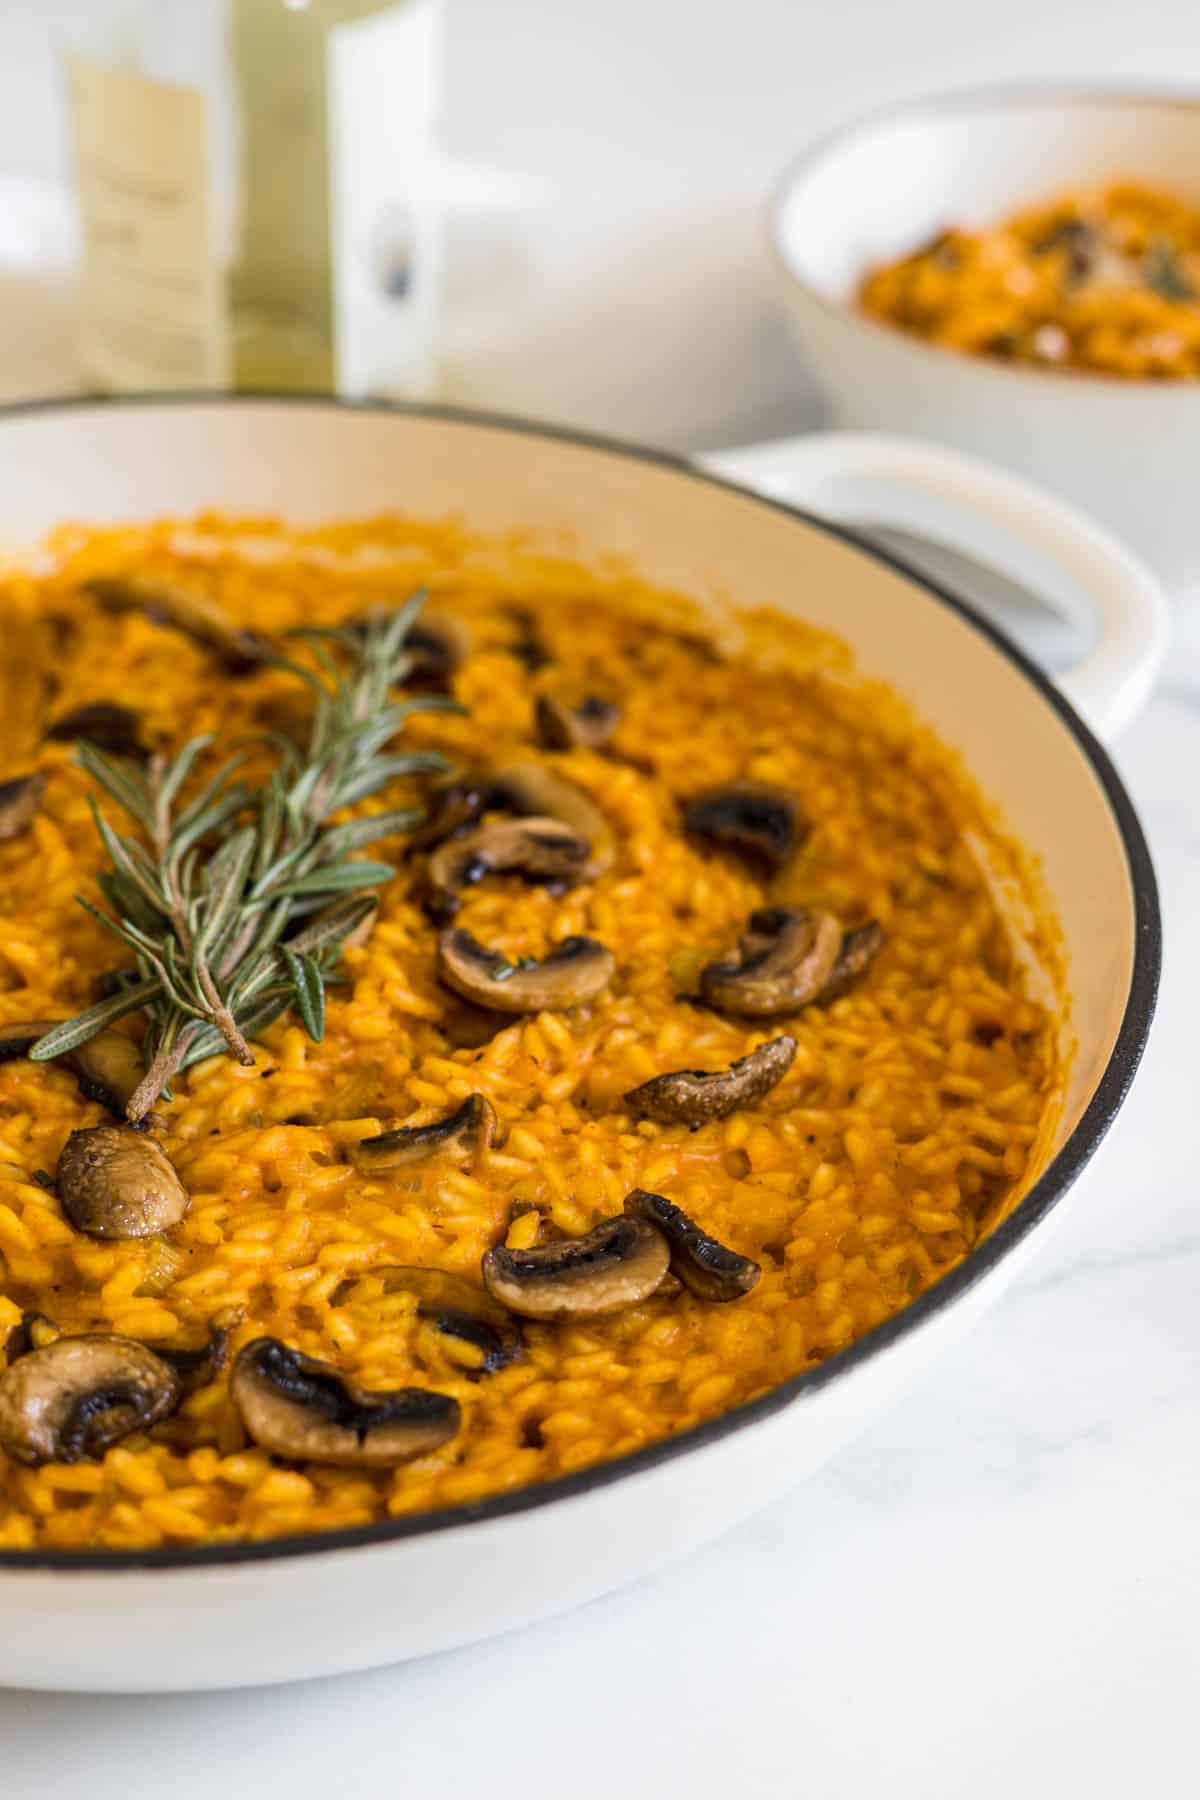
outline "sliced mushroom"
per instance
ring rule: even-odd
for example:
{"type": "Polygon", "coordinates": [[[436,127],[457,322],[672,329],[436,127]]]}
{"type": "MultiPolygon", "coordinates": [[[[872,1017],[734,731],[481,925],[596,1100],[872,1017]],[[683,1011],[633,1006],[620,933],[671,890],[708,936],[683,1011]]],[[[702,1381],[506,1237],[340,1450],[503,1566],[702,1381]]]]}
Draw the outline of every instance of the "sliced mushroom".
{"type": "Polygon", "coordinates": [[[511,1250],[499,1245],[485,1253],[482,1263],[483,1280],[491,1296],[515,1314],[539,1320],[600,1318],[642,1301],[657,1289],[667,1272],[671,1254],[661,1230],[633,1216],[618,1216],[603,1221],[582,1238],[566,1238],[524,1250],[511,1250]]]}
{"type": "Polygon", "coordinates": [[[89,1235],[107,1239],[140,1238],[167,1229],[180,1221],[188,1211],[189,1197],[172,1163],[151,1136],[130,1126],[101,1126],[70,1133],[57,1166],[57,1189],[65,1214],[75,1228],[89,1235]]]}
{"type": "Polygon", "coordinates": [[[410,627],[405,639],[405,649],[411,657],[411,666],[407,680],[407,685],[448,688],[453,675],[469,655],[471,646],[470,633],[462,620],[427,608],[410,627]]]}
{"type": "Polygon", "coordinates": [[[19,1323],[9,1333],[3,1345],[6,1362],[9,1366],[21,1357],[53,1342],[62,1335],[60,1329],[44,1314],[34,1311],[25,1311],[19,1323]]]}
{"type": "MultiPolygon", "coordinates": [[[[402,685],[444,691],[449,688],[452,676],[469,655],[471,646],[470,633],[465,624],[456,617],[432,608],[425,608],[409,627],[404,640],[404,649],[410,660],[410,667],[402,685]]],[[[388,617],[387,607],[379,607],[345,621],[342,628],[360,635],[373,617],[388,617]]]]}
{"type": "Polygon", "coordinates": [[[744,1296],[757,1284],[762,1271],[758,1263],[729,1249],[703,1231],[683,1210],[661,1195],[636,1188],[624,1202],[626,1214],[656,1228],[663,1236],[669,1247],[671,1272],[699,1299],[716,1302],[728,1302],[744,1296]]]}
{"type": "Polygon", "coordinates": [[[875,920],[844,934],[838,955],[830,975],[818,997],[824,1003],[842,995],[872,961],[882,946],[884,939],[883,931],[875,920]]]}
{"type": "Polygon", "coordinates": [[[426,797],[425,819],[409,835],[408,844],[411,851],[418,852],[433,848],[479,821],[487,807],[490,777],[485,770],[460,774],[432,786],[426,797]]]}
{"type": "Polygon", "coordinates": [[[178,1381],[182,1398],[211,1383],[227,1364],[231,1331],[241,1315],[239,1308],[228,1308],[217,1314],[210,1322],[207,1343],[196,1348],[181,1348],[159,1345],[154,1346],[155,1352],[171,1369],[178,1381]]]}
{"type": "Polygon", "coordinates": [[[372,1172],[420,1164],[436,1156],[452,1154],[467,1157],[489,1147],[494,1139],[497,1123],[494,1108],[482,1094],[474,1093],[442,1120],[420,1127],[401,1127],[360,1141],[350,1153],[356,1167],[372,1172]]]}
{"type": "Polygon", "coordinates": [[[443,1012],[437,1023],[437,1029],[451,1047],[475,1050],[487,1046],[500,1032],[514,1025],[514,1016],[476,1005],[446,994],[443,1012]]]}
{"type": "Polygon", "coordinates": [[[14,838],[27,828],[40,807],[46,786],[46,775],[40,771],[0,782],[0,841],[14,838]]]}
{"type": "Polygon", "coordinates": [[[471,1374],[493,1373],[518,1359],[524,1351],[520,1327],[508,1311],[493,1300],[482,1286],[461,1276],[440,1270],[387,1264],[345,1281],[331,1296],[334,1307],[371,1299],[373,1288],[384,1296],[400,1292],[415,1296],[418,1316],[431,1322],[440,1333],[466,1349],[471,1374]]]}
{"type": "Polygon", "coordinates": [[[50,1462],[70,1463],[101,1456],[110,1446],[134,1432],[146,1430],[173,1411],[181,1395],[175,1374],[161,1357],[138,1341],[112,1335],[85,1334],[58,1338],[19,1357],[0,1377],[0,1446],[18,1462],[35,1466],[50,1462]]]}
{"type": "Polygon", "coordinates": [[[246,672],[274,653],[271,644],[258,633],[235,626],[221,606],[207,595],[165,584],[124,577],[97,578],[86,584],[86,591],[110,612],[141,612],[154,621],[179,631],[201,646],[215,653],[231,673],[246,672]]]}
{"type": "Polygon", "coordinates": [[[383,1391],[366,1391],[342,1376],[332,1365],[313,1359],[271,1337],[261,1337],[245,1345],[234,1362],[229,1392],[251,1440],[279,1456],[340,1466],[390,1468],[433,1450],[454,1436],[460,1426],[460,1408],[452,1396],[417,1388],[383,1391]]]}
{"type": "Polygon", "coordinates": [[[589,855],[580,873],[581,879],[592,880],[611,867],[615,853],[613,833],[604,816],[588,795],[574,783],[532,761],[519,761],[495,770],[491,773],[486,798],[486,809],[507,811],[523,816],[553,817],[589,842],[589,855]]]}
{"type": "Polygon", "coordinates": [[[666,1123],[701,1124],[708,1120],[724,1118],[739,1108],[756,1104],[786,1073],[794,1059],[797,1046],[794,1037],[783,1035],[763,1044],[721,1072],[682,1070],[656,1077],[627,1092],[623,1098],[635,1113],[666,1123]]]}
{"type": "Polygon", "coordinates": [[[80,706],[60,716],[46,730],[46,738],[58,741],[85,740],[104,752],[143,761],[148,753],[140,738],[138,716],[130,709],[116,703],[102,700],[80,706]]]}
{"type": "Polygon", "coordinates": [[[511,646],[511,653],[529,672],[535,672],[553,662],[552,655],[541,634],[535,614],[529,607],[513,605],[508,609],[518,633],[511,646]]]}
{"type": "Polygon", "coordinates": [[[709,964],[701,972],[700,983],[703,999],[717,1010],[743,1016],[766,1017],[793,1012],[819,997],[832,973],[843,943],[840,923],[830,914],[802,909],[776,908],[758,910],[749,918],[749,928],[730,959],[709,964]]]}
{"type": "MultiPolygon", "coordinates": [[[[74,1072],[83,1095],[107,1107],[117,1118],[123,1118],[127,1103],[143,1078],[144,1068],[140,1052],[132,1040],[116,1030],[106,1028],[87,1041],[54,1060],[74,1072]]],[[[37,1041],[64,1021],[45,1019],[0,1026],[0,1063],[26,1056],[37,1041]]]]}
{"type": "Polygon", "coordinates": [[[616,965],[612,952],[594,939],[575,935],[561,941],[543,960],[523,959],[514,963],[501,953],[483,946],[472,934],[458,928],[442,933],[437,949],[437,972],[441,980],[465,998],[494,1011],[517,1013],[564,1011],[595,996],[610,981],[616,965]]]}
{"type": "Polygon", "coordinates": [[[588,855],[578,877],[589,881],[610,868],[615,852],[613,834],[603,814],[576,784],[532,761],[521,761],[495,770],[476,770],[461,774],[431,790],[426,821],[408,838],[411,850],[431,849],[479,822],[487,812],[508,813],[524,818],[553,819],[587,842],[588,855]]]}
{"type": "Polygon", "coordinates": [[[798,840],[801,825],[795,797],[781,788],[752,781],[734,781],[708,790],[695,797],[684,809],[683,820],[687,831],[734,850],[775,870],[788,859],[798,840]]]}
{"type": "Polygon", "coordinates": [[[575,701],[559,695],[542,694],[536,700],[535,715],[540,741],[549,749],[564,750],[575,748],[601,749],[610,741],[620,721],[620,709],[617,704],[594,694],[587,694],[575,701]]]}
{"type": "Polygon", "coordinates": [[[526,880],[563,888],[578,880],[589,855],[589,842],[556,819],[532,817],[491,821],[442,844],[431,856],[428,869],[430,898],[437,914],[443,917],[456,906],[455,890],[483,879],[489,874],[516,873],[526,880]]]}

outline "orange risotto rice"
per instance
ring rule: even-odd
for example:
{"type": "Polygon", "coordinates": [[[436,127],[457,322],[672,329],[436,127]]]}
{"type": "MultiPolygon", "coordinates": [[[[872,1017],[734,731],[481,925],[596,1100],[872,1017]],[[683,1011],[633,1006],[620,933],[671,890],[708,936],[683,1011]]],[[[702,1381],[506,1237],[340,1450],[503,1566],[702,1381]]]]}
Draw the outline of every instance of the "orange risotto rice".
{"type": "Polygon", "coordinates": [[[982,229],[949,228],[907,256],[867,273],[858,296],[865,311],[943,347],[1046,368],[1068,368],[1127,378],[1185,380],[1200,377],[1200,210],[1169,195],[1124,181],[1099,190],[1068,194],[982,229]]]}
{"type": "MultiPolygon", "coordinates": [[[[84,599],[80,583],[101,571],[186,583],[218,599],[233,620],[268,634],[398,601],[419,584],[469,628],[473,649],[453,679],[466,715],[420,715],[405,742],[442,747],[457,766],[536,756],[587,792],[614,831],[615,863],[600,877],[557,893],[500,874],[465,891],[458,923],[513,956],[538,956],[576,932],[601,940],[616,956],[610,986],[572,1011],[508,1017],[485,1043],[458,1044],[448,1028],[461,1004],[436,981],[435,928],[418,903],[420,867],[395,837],[370,852],[399,865],[366,945],[348,949],[319,1045],[287,1014],[256,1043],[254,1068],[215,1056],[178,1080],[158,1135],[192,1198],[182,1222],[153,1237],[109,1242],[77,1233],[36,1171],[53,1171],[68,1132],[108,1117],[61,1067],[16,1059],[0,1066],[0,1343],[32,1307],[69,1333],[108,1330],[152,1345],[200,1343],[214,1314],[240,1308],[233,1348],[269,1333],[375,1390],[414,1385],[454,1396],[463,1411],[458,1435],[417,1460],[383,1471],[283,1462],[249,1442],[223,1376],[188,1396],[175,1415],[94,1460],[26,1466],[0,1452],[0,1548],[179,1545],[352,1526],[489,1496],[633,1451],[749,1400],[852,1343],[954,1267],[1019,1196],[1045,1134],[1060,1079],[1057,1024],[1032,993],[992,892],[997,869],[1038,913],[1037,882],[950,755],[884,688],[855,679],[840,646],[774,614],[723,625],[719,653],[692,608],[614,568],[596,572],[537,554],[521,540],[484,543],[453,524],[381,520],[309,530],[212,518],[117,530],[63,529],[37,569],[5,578],[3,775],[45,770],[44,802],[26,832],[0,844],[0,1023],[65,1015],[90,1004],[123,950],[77,903],[105,864],[70,745],[42,740],[47,719],[99,698],[135,709],[147,743],[170,747],[203,730],[230,740],[286,716],[298,684],[279,669],[229,678],[203,649],[135,612],[113,617],[84,599]],[[349,1275],[383,1264],[427,1265],[476,1280],[489,1247],[585,1232],[639,1187],[667,1195],[721,1242],[762,1265],[761,1280],[736,1305],[707,1304],[673,1283],[617,1315],[588,1322],[524,1324],[524,1355],[480,1379],[402,1293],[334,1302],[349,1275]],[[883,950],[841,997],[770,1021],[722,1016],[679,1000],[766,901],[827,909],[847,926],[878,920],[883,950]],[[771,783],[795,795],[808,835],[772,882],[736,854],[683,834],[680,803],[734,776],[771,783]],[[634,1117],[623,1094],[665,1070],[723,1068],[784,1030],[798,1041],[791,1070],[758,1102],[693,1128],[634,1117]],[[481,1155],[366,1175],[349,1158],[353,1145],[392,1126],[437,1120],[473,1092],[493,1103],[500,1135],[481,1155]],[[534,700],[567,680],[619,703],[621,719],[610,751],[536,748],[534,700]],[[514,633],[535,634],[550,659],[515,656],[514,633]]],[[[1044,924],[1032,948],[1052,968],[1053,930],[1044,924]]]]}

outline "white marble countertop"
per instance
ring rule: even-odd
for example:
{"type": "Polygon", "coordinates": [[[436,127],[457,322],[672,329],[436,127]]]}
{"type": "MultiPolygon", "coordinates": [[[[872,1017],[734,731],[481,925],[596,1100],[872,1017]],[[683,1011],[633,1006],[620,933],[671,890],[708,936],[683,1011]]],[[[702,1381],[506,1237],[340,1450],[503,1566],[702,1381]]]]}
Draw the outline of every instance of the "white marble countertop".
{"type": "MultiPolygon", "coordinates": [[[[815,1480],[683,1564],[573,1615],[476,1648],[367,1675],[268,1691],[154,1700],[0,1694],[0,1790],[70,1800],[127,1800],[133,1783],[185,1800],[211,1796],[442,1795],[648,1800],[653,1795],[909,1800],[1126,1799],[1133,1791],[1179,1800],[1197,1793],[1193,1716],[1200,1679],[1200,1115],[1193,1007],[1200,989],[1200,834],[1194,797],[1200,757],[1200,604],[1179,601],[1177,640],[1157,696],[1116,752],[1149,836],[1162,884],[1168,951],[1158,1021],[1137,1085],[1041,1262],[956,1352],[815,1480]]],[[[719,209],[686,204],[646,174],[650,201],[632,223],[616,203],[649,167],[633,146],[657,141],[637,110],[653,84],[634,83],[631,136],[615,159],[588,236],[548,189],[530,229],[544,278],[539,318],[461,355],[455,379],[460,396],[688,446],[779,434],[812,416],[771,307],[745,171],[719,209]],[[702,345],[677,329],[682,303],[705,324],[702,345]]],[[[53,302],[30,309],[14,283],[0,284],[0,396],[66,384],[60,315],[53,302]]],[[[781,98],[766,78],[743,98],[756,119],[755,154],[787,141],[781,98]]],[[[533,126],[512,125],[505,147],[531,167],[542,153],[533,126]]],[[[1175,0],[1151,0],[1158,13],[1184,29],[1175,0]]]]}

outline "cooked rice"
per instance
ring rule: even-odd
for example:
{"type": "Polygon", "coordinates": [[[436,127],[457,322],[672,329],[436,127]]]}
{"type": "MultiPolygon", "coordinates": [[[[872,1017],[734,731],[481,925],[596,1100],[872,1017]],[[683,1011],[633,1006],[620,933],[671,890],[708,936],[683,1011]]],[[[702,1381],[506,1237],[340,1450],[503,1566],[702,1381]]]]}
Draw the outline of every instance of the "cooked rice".
{"type": "MultiPolygon", "coordinates": [[[[891,1316],[961,1260],[1021,1193],[1040,1152],[1061,1074],[1056,1025],[1032,991],[972,844],[1039,909],[1036,879],[947,751],[884,688],[853,679],[843,650],[793,622],[756,618],[749,636],[771,656],[714,655],[696,615],[620,570],[589,571],[514,543],[484,544],[453,525],[380,520],[288,535],[268,520],[60,532],[43,572],[8,579],[0,673],[7,692],[2,772],[49,771],[47,798],[28,835],[0,846],[0,1019],[62,1016],[89,1003],[119,948],[73,900],[104,866],[70,745],[38,744],[46,718],[98,697],[135,707],[150,737],[171,745],[203,729],[229,740],[287,709],[295,683],[278,670],[231,681],[200,650],[141,616],[103,616],[77,592],[81,578],[117,570],[202,584],[239,621],[266,631],[346,615],[422,584],[469,623],[476,648],[455,682],[469,716],[421,718],[409,733],[464,762],[530,753],[534,696],[569,679],[621,701],[620,761],[581,749],[553,757],[613,822],[619,854],[609,874],[558,897],[504,877],[468,892],[459,922],[509,953],[537,955],[572,932],[596,935],[617,954],[612,990],[574,1013],[517,1018],[481,1049],[454,1049],[439,1026],[456,1004],[433,978],[434,930],[414,900],[416,870],[401,865],[368,945],[346,952],[347,987],[331,994],[325,1040],[315,1046],[289,1016],[264,1035],[252,1070],[217,1057],[179,1081],[162,1139],[193,1199],[187,1218],[163,1239],[101,1243],[76,1234],[33,1172],[54,1167],[67,1132],[105,1117],[62,1069],[17,1060],[0,1068],[0,1338],[33,1306],[70,1331],[108,1329],[150,1342],[200,1342],[214,1312],[243,1307],[235,1343],[269,1332],[374,1388],[421,1384],[455,1395],[464,1410],[461,1434],[437,1452],[388,1473],[281,1464],[247,1443],[222,1379],[189,1398],[176,1418],[88,1463],[23,1468],[0,1453],[0,1547],[171,1546],[351,1526],[488,1496],[628,1453],[746,1401],[828,1357],[891,1316]],[[606,1322],[527,1326],[525,1359],[476,1381],[402,1294],[335,1308],[330,1299],[347,1274],[383,1263],[425,1264],[476,1277],[487,1247],[530,1244],[542,1221],[573,1235],[615,1211],[635,1185],[666,1193],[719,1239],[763,1264],[758,1288],[726,1307],[664,1292],[606,1322]],[[732,944],[765,889],[738,859],[689,844],[678,827],[680,800],[737,774],[794,790],[812,832],[771,895],[882,923],[887,944],[865,976],[837,1002],[760,1026],[680,1004],[702,964],[732,944]],[[635,1120],[621,1104],[624,1091],[670,1068],[722,1068],[783,1028],[799,1040],[794,1067],[757,1106],[693,1130],[635,1120]],[[347,1147],[396,1123],[426,1123],[478,1089],[494,1103],[504,1137],[472,1172],[440,1164],[368,1178],[349,1165],[347,1147]],[[514,603],[527,608],[554,661],[534,675],[510,655],[514,603]]],[[[1033,948],[1054,968],[1054,930],[1044,922],[1033,948]]]]}
{"type": "Polygon", "coordinates": [[[1101,189],[1071,192],[979,229],[951,227],[909,254],[867,272],[858,296],[865,311],[945,348],[1041,367],[1060,367],[1126,378],[1194,381],[1200,374],[1200,210],[1170,194],[1131,182],[1115,182],[1101,189]]]}

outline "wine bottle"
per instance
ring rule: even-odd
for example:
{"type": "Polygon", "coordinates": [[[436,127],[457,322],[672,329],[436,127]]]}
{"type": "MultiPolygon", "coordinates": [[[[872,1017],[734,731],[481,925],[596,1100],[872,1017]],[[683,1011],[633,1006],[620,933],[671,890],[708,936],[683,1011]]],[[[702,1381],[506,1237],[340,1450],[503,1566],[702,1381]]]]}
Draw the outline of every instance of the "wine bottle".
{"type": "Polygon", "coordinates": [[[432,140],[436,111],[441,0],[153,0],[65,59],[81,236],[79,339],[83,380],[101,391],[213,388],[334,389],[344,394],[428,397],[435,387],[434,328],[440,271],[438,206],[432,140]]]}

